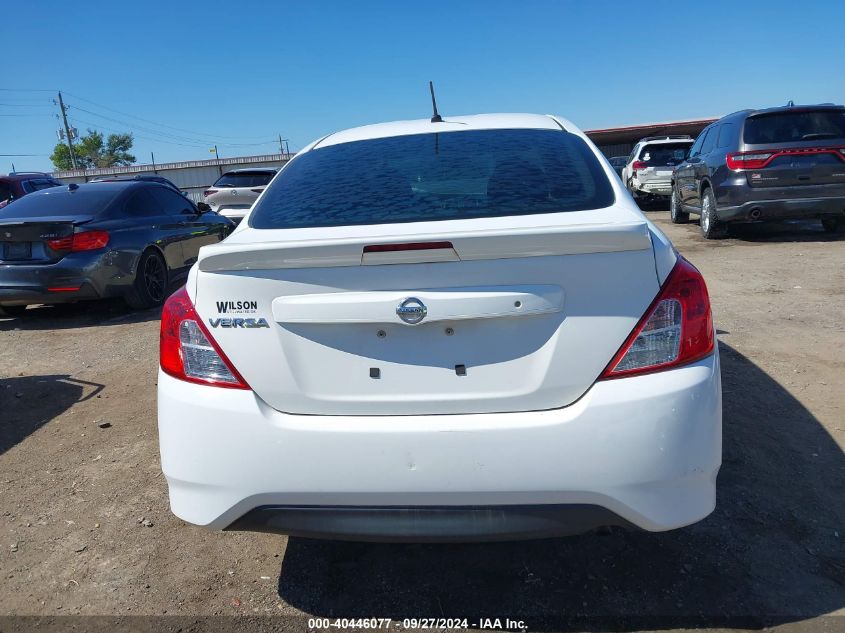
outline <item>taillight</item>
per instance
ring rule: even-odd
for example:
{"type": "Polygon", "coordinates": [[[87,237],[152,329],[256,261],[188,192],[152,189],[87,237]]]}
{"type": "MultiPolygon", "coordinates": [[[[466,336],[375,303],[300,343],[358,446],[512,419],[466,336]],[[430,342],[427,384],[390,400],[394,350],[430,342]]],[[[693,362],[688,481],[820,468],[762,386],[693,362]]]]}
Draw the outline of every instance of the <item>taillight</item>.
{"type": "Polygon", "coordinates": [[[160,364],[163,371],[176,378],[193,383],[229,388],[244,389],[250,388],[225,355],[203,324],[188,295],[184,286],[167,299],[164,305],[161,318],[160,339],[160,364]]]}
{"type": "Polygon", "coordinates": [[[637,170],[646,169],[648,166],[646,162],[642,161],[634,161],[632,165],[632,169],[637,170]]]}
{"type": "Polygon", "coordinates": [[[253,188],[249,190],[256,193],[260,193],[259,194],[263,192],[263,188],[253,188]]]}
{"type": "Polygon", "coordinates": [[[672,271],[652,304],[602,374],[601,379],[616,378],[668,369],[696,361],[712,353],[715,347],[715,338],[708,292],[703,278],[699,271],[683,258],[679,257],[672,271]]]}
{"type": "Polygon", "coordinates": [[[758,151],[727,153],[726,158],[726,163],[729,169],[735,170],[754,169],[761,169],[767,167],[776,158],[783,156],[802,156],[824,154],[832,154],[845,161],[845,148],[821,147],[802,147],[800,148],[773,149],[758,151]]]}
{"type": "Polygon", "coordinates": [[[213,194],[218,192],[218,190],[214,189],[203,190],[203,196],[206,197],[213,194]]]}
{"type": "Polygon", "coordinates": [[[739,152],[735,153],[728,153],[726,156],[726,163],[728,168],[732,170],[753,169],[760,169],[766,167],[771,161],[774,155],[772,152],[739,152]]]}
{"type": "Polygon", "coordinates": [[[109,233],[106,231],[96,231],[88,231],[78,232],[66,237],[47,240],[48,247],[56,251],[69,251],[74,252],[96,250],[105,247],[109,241],[109,233]]]}
{"type": "Polygon", "coordinates": [[[403,251],[422,250],[453,249],[453,242],[445,241],[440,241],[436,242],[401,243],[391,244],[384,244],[368,245],[363,248],[363,253],[403,251]]]}

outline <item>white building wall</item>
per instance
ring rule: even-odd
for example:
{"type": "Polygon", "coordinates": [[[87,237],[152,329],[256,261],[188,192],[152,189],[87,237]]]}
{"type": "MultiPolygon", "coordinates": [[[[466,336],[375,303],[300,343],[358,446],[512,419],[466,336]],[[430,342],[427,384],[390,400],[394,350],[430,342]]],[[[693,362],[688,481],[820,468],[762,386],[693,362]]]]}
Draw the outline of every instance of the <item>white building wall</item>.
{"type": "Polygon", "coordinates": [[[63,182],[84,183],[101,176],[124,176],[144,174],[158,175],[170,180],[196,202],[203,200],[202,192],[215,182],[221,174],[234,169],[266,167],[279,169],[294,155],[282,154],[264,155],[228,158],[217,160],[187,161],[176,163],[134,165],[123,167],[83,170],[73,170],[53,172],[53,176],[63,182]]]}

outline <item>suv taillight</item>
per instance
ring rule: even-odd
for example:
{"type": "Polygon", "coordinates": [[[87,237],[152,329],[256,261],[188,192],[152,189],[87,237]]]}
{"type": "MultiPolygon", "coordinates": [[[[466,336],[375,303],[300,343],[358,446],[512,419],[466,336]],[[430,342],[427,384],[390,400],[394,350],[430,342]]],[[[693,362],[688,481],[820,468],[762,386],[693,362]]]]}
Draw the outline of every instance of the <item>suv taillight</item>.
{"type": "Polygon", "coordinates": [[[203,324],[188,295],[184,286],[167,299],[164,305],[161,318],[160,339],[160,366],[165,373],[182,380],[199,384],[238,389],[250,389],[203,324]]]}
{"type": "Polygon", "coordinates": [[[726,154],[726,163],[728,168],[732,170],[759,169],[767,167],[772,161],[781,156],[800,156],[824,154],[832,154],[845,161],[845,148],[823,147],[801,147],[803,148],[772,149],[744,152],[735,152],[726,154]]]}
{"type": "Polygon", "coordinates": [[[217,193],[218,190],[214,189],[203,190],[203,196],[206,197],[211,195],[215,193],[217,193]]]}
{"type": "Polygon", "coordinates": [[[703,278],[699,271],[687,261],[680,256],[657,296],[644,315],[602,374],[600,379],[618,378],[668,369],[696,361],[711,354],[715,347],[715,338],[708,292],[703,278]]]}
{"type": "Polygon", "coordinates": [[[639,161],[634,161],[632,165],[632,169],[635,170],[646,169],[648,166],[646,162],[637,160],[639,161]]]}
{"type": "Polygon", "coordinates": [[[774,154],[771,152],[736,152],[726,154],[726,163],[728,168],[732,170],[755,169],[760,169],[765,167],[772,161],[774,154]]]}
{"type": "Polygon", "coordinates": [[[108,244],[110,237],[108,231],[102,231],[95,230],[78,232],[66,237],[47,240],[47,244],[52,250],[76,252],[95,250],[103,248],[108,244]]]}

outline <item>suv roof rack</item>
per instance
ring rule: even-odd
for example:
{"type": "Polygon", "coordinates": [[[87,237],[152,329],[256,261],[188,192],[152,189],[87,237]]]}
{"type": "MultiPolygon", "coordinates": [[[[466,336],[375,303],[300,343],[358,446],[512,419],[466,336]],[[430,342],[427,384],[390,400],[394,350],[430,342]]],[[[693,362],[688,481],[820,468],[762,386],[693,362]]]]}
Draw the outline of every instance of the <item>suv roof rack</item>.
{"type": "Polygon", "coordinates": [[[8,174],[9,176],[26,175],[33,175],[48,176],[48,174],[44,172],[30,171],[13,171],[8,174]]]}
{"type": "Polygon", "coordinates": [[[640,142],[644,141],[663,140],[671,140],[675,139],[686,140],[692,140],[692,137],[689,135],[662,135],[658,136],[653,136],[642,138],[640,142]]]}

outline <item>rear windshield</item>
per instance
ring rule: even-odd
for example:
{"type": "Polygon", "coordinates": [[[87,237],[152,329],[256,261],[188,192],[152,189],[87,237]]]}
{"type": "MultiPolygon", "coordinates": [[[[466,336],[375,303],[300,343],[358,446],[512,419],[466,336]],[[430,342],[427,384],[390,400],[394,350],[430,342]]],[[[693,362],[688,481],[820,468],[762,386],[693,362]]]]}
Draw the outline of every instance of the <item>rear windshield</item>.
{"type": "Polygon", "coordinates": [[[645,145],[641,150],[639,160],[648,163],[649,166],[675,166],[684,161],[687,152],[693,143],[686,142],[684,143],[664,143],[652,145],[645,145]]]}
{"type": "Polygon", "coordinates": [[[518,129],[431,133],[352,142],[312,150],[294,159],[280,174],[253,210],[249,224],[256,228],[291,228],[431,221],[586,210],[607,207],[615,201],[612,188],[595,155],[579,137],[562,131],[518,129]]]}
{"type": "Polygon", "coordinates": [[[780,112],[749,117],[745,122],[744,131],[744,142],[751,145],[784,143],[804,141],[808,140],[845,139],[845,110],[811,110],[809,111],[796,111],[780,112]]]}
{"type": "Polygon", "coordinates": [[[23,181],[22,184],[23,189],[28,193],[62,185],[64,183],[50,179],[31,179],[33,180],[23,181]]]}
{"type": "Polygon", "coordinates": [[[222,176],[215,182],[213,186],[218,187],[247,187],[264,186],[268,184],[275,174],[267,172],[238,172],[236,173],[227,173],[222,176]]]}
{"type": "Polygon", "coordinates": [[[108,207],[110,203],[121,191],[110,187],[104,188],[100,185],[83,185],[74,192],[70,192],[63,188],[52,188],[24,196],[0,209],[0,221],[9,218],[23,218],[78,215],[95,216],[101,215],[108,207]]]}

